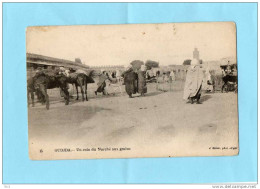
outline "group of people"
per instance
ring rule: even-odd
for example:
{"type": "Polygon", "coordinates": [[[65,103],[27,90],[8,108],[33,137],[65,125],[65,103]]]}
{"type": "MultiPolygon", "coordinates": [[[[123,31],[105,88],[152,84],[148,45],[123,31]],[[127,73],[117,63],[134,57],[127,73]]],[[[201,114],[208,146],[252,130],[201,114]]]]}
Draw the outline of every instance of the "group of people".
{"type": "Polygon", "coordinates": [[[237,68],[234,66],[232,69],[230,65],[229,64],[225,70],[222,70],[222,74],[223,76],[228,75],[232,75],[237,76],[237,68]]]}
{"type": "MultiPolygon", "coordinates": [[[[103,70],[99,76],[99,80],[97,84],[98,86],[94,94],[101,93],[107,96],[108,92],[106,90],[106,80],[112,81],[113,79],[116,81],[120,80],[120,78],[124,78],[123,83],[125,86],[126,93],[128,94],[129,98],[133,98],[133,94],[139,93],[143,97],[147,92],[147,88],[146,81],[148,73],[145,66],[143,64],[140,69],[134,69],[133,67],[129,66],[123,73],[119,75],[119,71],[115,72],[109,73],[103,70]]],[[[191,65],[187,72],[184,90],[183,99],[190,102],[192,105],[195,101],[198,105],[200,103],[202,84],[204,76],[202,66],[199,61],[199,60],[195,59],[191,61],[191,65]]],[[[170,78],[170,82],[175,80],[175,73],[172,71],[166,75],[170,78]]],[[[159,76],[161,74],[158,72],[159,76]]]]}
{"type": "Polygon", "coordinates": [[[143,96],[147,93],[146,79],[146,68],[143,64],[140,69],[135,69],[131,66],[127,67],[125,71],[122,73],[118,70],[114,72],[106,72],[108,71],[101,70],[101,74],[99,75],[99,79],[97,84],[98,86],[96,92],[95,90],[95,94],[99,93],[103,93],[103,95],[109,95],[106,89],[107,86],[106,81],[108,81],[111,83],[118,83],[124,85],[125,85],[125,89],[130,98],[133,98],[133,94],[139,93],[142,97],[143,96]],[[121,82],[122,77],[123,78],[123,82],[121,82]]]}
{"type": "MultiPolygon", "coordinates": [[[[106,83],[107,79],[111,82],[120,82],[123,77],[123,85],[125,85],[125,89],[127,94],[128,94],[129,98],[133,98],[133,94],[139,93],[141,97],[147,93],[147,89],[146,80],[149,72],[147,72],[146,68],[143,64],[140,69],[135,69],[130,66],[122,73],[118,70],[111,72],[109,72],[102,70],[97,83],[97,89],[94,94],[103,93],[104,95],[108,95],[106,88],[107,84],[106,83]]],[[[185,84],[184,89],[183,99],[190,102],[192,105],[195,101],[199,104],[200,102],[203,77],[202,65],[200,63],[196,58],[191,61],[191,65],[187,72],[185,84]]],[[[175,75],[172,70],[168,75],[171,81],[175,79],[175,75]]],[[[65,74],[69,71],[65,69],[60,67],[59,71],[65,74]]]]}
{"type": "Polygon", "coordinates": [[[162,75],[169,78],[170,83],[171,82],[175,80],[175,72],[173,70],[164,72],[162,72],[159,70],[158,70],[154,72],[154,70],[150,69],[152,70],[147,70],[146,73],[146,79],[149,80],[153,78],[156,78],[162,75]]]}
{"type": "Polygon", "coordinates": [[[129,98],[133,98],[133,96],[131,95],[138,93],[142,96],[145,96],[145,93],[147,93],[146,78],[146,68],[143,64],[140,69],[135,69],[131,67],[130,67],[124,72],[123,72],[122,76],[124,79],[125,88],[127,95],[128,93],[129,98]]]}

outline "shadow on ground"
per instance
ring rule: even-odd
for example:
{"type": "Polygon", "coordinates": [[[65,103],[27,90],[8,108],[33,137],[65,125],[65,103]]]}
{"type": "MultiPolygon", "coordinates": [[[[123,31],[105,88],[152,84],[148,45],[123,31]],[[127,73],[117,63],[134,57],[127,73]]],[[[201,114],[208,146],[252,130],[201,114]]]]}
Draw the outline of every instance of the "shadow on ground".
{"type": "Polygon", "coordinates": [[[155,96],[163,93],[165,92],[159,91],[155,91],[157,92],[153,92],[145,94],[145,96],[148,96],[146,97],[151,96],[155,96]]]}
{"type": "Polygon", "coordinates": [[[211,98],[213,97],[210,95],[202,95],[200,99],[200,102],[204,102],[210,99],[211,98]]]}

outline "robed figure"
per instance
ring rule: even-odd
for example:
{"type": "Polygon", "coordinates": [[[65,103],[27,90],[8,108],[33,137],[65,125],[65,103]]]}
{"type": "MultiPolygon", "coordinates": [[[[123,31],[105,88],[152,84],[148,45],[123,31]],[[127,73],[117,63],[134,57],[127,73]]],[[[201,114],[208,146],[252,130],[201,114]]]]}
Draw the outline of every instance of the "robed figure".
{"type": "Polygon", "coordinates": [[[201,96],[201,92],[203,79],[203,75],[202,66],[197,59],[193,59],[191,62],[191,66],[189,68],[187,72],[185,84],[184,91],[183,99],[186,100],[190,100],[193,105],[194,100],[196,100],[198,104],[201,96]]]}
{"type": "Polygon", "coordinates": [[[145,93],[147,93],[146,78],[146,67],[143,65],[142,65],[140,70],[137,71],[138,81],[137,86],[138,84],[138,93],[142,95],[140,96],[144,96],[145,93]]]}
{"type": "Polygon", "coordinates": [[[132,68],[130,68],[126,70],[122,75],[122,76],[124,79],[125,88],[126,92],[129,96],[129,98],[132,98],[132,94],[136,94],[137,90],[137,73],[134,72],[132,68]]]}
{"type": "Polygon", "coordinates": [[[107,91],[105,90],[106,84],[106,80],[110,78],[108,76],[106,72],[107,71],[102,71],[102,72],[99,76],[99,80],[97,84],[98,86],[96,91],[95,92],[96,96],[98,92],[99,93],[103,93],[103,95],[108,95],[107,91]]]}

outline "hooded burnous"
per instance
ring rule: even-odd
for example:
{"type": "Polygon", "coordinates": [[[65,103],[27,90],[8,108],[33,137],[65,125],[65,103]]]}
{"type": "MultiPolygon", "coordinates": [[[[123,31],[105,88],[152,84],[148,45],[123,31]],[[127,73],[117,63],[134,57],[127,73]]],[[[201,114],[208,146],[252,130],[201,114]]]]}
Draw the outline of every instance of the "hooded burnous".
{"type": "Polygon", "coordinates": [[[198,100],[199,100],[201,93],[202,84],[203,80],[203,74],[202,67],[198,60],[196,59],[194,59],[191,61],[191,65],[188,70],[185,83],[183,99],[186,100],[190,99],[195,98],[198,100]]]}

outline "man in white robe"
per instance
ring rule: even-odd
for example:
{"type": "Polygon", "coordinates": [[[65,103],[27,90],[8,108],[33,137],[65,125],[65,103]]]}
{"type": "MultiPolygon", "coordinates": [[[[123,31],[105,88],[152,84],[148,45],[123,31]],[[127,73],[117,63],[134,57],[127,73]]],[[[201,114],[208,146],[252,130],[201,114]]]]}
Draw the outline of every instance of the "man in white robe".
{"type": "Polygon", "coordinates": [[[199,104],[201,103],[199,102],[201,95],[201,91],[203,79],[203,75],[202,66],[197,59],[193,59],[191,62],[191,65],[188,70],[186,77],[183,99],[187,101],[188,100],[190,100],[193,105],[194,100],[196,100],[198,105],[199,104]]]}

